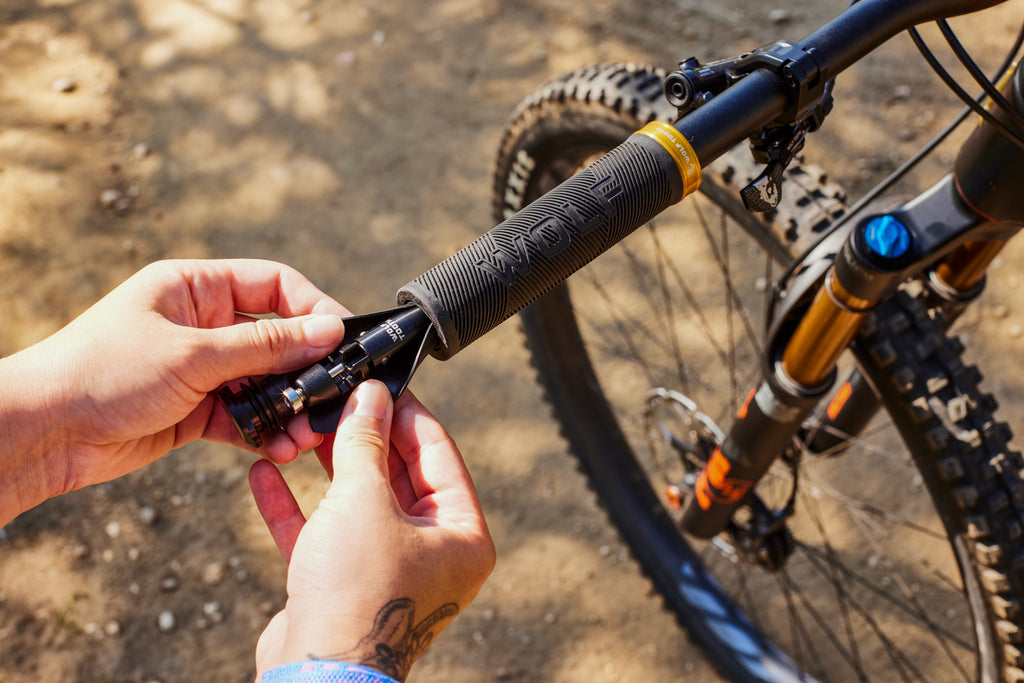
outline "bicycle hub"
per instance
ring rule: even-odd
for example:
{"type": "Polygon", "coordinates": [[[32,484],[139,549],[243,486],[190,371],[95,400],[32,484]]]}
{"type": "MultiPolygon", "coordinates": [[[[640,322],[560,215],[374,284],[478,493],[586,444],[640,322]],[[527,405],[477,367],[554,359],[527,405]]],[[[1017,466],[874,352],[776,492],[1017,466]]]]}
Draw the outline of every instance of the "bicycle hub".
{"type": "Polygon", "coordinates": [[[259,447],[274,431],[283,431],[291,420],[303,413],[307,414],[312,429],[321,434],[335,431],[346,400],[358,384],[368,379],[378,379],[387,386],[395,399],[402,393],[428,350],[428,340],[433,338],[431,325],[425,313],[417,307],[406,307],[345,319],[345,337],[337,349],[322,360],[294,373],[245,379],[235,391],[226,386],[218,394],[240,435],[250,446],[259,447]]]}

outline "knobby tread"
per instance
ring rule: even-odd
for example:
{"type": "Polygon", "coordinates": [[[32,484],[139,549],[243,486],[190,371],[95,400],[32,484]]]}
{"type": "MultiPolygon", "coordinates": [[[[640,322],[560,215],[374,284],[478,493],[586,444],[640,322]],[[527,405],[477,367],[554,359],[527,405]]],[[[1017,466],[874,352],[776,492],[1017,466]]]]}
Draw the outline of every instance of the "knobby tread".
{"type": "Polygon", "coordinates": [[[978,388],[983,376],[975,366],[963,364],[960,355],[964,345],[945,338],[940,321],[928,317],[919,301],[901,291],[878,313],[872,327],[889,330],[887,339],[861,338],[855,350],[869,358],[879,356],[877,346],[885,345],[884,357],[891,358],[885,366],[862,365],[888,404],[894,421],[915,425],[902,430],[923,477],[932,479],[931,492],[950,534],[964,536],[984,587],[997,638],[1004,646],[1004,681],[1024,680],[1019,650],[1021,631],[1017,628],[1024,591],[1024,565],[1018,560],[1024,557],[1024,520],[1018,496],[1023,485],[1020,454],[1010,449],[1011,432],[1005,424],[992,420],[990,397],[978,388]],[[885,376],[899,377],[893,393],[885,390],[885,376]]]}

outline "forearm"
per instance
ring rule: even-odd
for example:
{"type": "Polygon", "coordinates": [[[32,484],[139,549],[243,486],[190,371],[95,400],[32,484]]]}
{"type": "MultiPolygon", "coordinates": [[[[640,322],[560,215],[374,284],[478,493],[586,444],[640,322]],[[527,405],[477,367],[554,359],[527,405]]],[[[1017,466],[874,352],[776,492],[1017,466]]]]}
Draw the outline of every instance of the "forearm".
{"type": "Polygon", "coordinates": [[[67,416],[54,391],[57,360],[51,358],[48,363],[42,349],[33,347],[0,360],[0,528],[19,514],[67,490],[67,443],[64,427],[67,416]]]}

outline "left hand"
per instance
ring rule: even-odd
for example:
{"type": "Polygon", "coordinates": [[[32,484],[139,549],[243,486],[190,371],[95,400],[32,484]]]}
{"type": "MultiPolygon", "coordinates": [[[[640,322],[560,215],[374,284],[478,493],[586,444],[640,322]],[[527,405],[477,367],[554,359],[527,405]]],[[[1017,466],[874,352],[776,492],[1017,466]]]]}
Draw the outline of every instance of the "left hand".
{"type": "Polygon", "coordinates": [[[475,596],[495,564],[495,551],[473,484],[458,449],[442,425],[407,391],[393,406],[387,388],[371,380],[359,385],[348,400],[335,439],[329,438],[316,450],[332,479],[329,490],[307,522],[280,472],[268,461],[255,462],[250,472],[250,482],[257,505],[289,566],[286,608],[274,617],[260,639],[256,655],[258,671],[313,657],[369,666],[402,681],[415,661],[475,596]]]}
{"type": "MultiPolygon", "coordinates": [[[[141,270],[57,333],[36,345],[0,361],[0,477],[0,525],[43,499],[134,471],[180,445],[202,437],[246,447],[211,392],[225,382],[246,375],[279,373],[297,369],[326,355],[340,343],[344,332],[340,317],[349,313],[292,268],[267,261],[236,260],[228,261],[172,261],[156,263],[141,270]],[[252,318],[259,314],[277,314],[280,318],[252,318]]],[[[295,420],[287,433],[274,436],[261,450],[274,462],[287,462],[321,441],[304,420],[295,420]]]]}

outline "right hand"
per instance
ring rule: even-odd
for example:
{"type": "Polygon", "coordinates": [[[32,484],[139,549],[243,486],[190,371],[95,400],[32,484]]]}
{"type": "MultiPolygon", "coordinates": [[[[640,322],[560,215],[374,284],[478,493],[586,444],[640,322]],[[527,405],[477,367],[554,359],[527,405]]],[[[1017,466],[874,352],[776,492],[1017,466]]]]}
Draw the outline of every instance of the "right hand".
{"type": "Polygon", "coordinates": [[[257,646],[257,665],[260,672],[282,664],[313,659],[332,659],[371,667],[402,681],[412,664],[433,640],[475,596],[495,564],[495,551],[472,482],[455,444],[439,422],[408,392],[392,407],[389,391],[373,380],[359,385],[348,401],[332,446],[328,438],[317,451],[334,476],[329,490],[307,523],[275,465],[266,461],[255,462],[249,477],[255,500],[282,554],[289,563],[286,607],[269,623],[257,646]]]}

